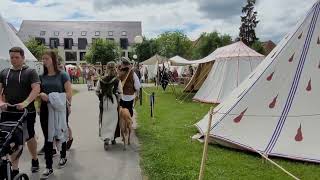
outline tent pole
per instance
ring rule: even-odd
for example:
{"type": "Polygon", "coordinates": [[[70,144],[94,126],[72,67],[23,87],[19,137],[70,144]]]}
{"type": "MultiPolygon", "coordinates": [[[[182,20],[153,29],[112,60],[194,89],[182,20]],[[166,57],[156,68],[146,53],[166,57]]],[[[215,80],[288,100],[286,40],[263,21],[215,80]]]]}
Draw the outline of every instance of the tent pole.
{"type": "Polygon", "coordinates": [[[202,159],[201,164],[199,176],[199,180],[203,180],[205,167],[205,163],[207,158],[207,151],[209,138],[211,126],[213,113],[213,107],[211,107],[210,110],[208,126],[207,133],[206,133],[204,146],[202,159]]]}

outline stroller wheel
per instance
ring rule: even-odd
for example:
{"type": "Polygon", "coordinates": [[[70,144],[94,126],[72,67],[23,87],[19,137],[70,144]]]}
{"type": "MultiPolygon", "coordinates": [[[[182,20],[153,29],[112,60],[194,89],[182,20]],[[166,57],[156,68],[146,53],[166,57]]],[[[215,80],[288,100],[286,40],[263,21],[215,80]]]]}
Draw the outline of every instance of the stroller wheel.
{"type": "Polygon", "coordinates": [[[28,175],[23,173],[19,173],[19,174],[15,176],[13,180],[29,180],[29,179],[28,175]]]}

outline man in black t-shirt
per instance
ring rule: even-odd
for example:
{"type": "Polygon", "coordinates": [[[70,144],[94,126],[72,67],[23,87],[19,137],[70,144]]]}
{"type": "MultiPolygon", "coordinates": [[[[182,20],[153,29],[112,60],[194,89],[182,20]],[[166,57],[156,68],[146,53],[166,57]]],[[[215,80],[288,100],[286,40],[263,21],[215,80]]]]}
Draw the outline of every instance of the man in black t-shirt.
{"type": "MultiPolygon", "coordinates": [[[[25,119],[28,134],[27,141],[27,145],[30,153],[32,157],[32,166],[31,168],[32,172],[37,172],[39,169],[39,162],[37,156],[37,143],[34,137],[35,133],[34,127],[36,115],[34,101],[40,92],[40,82],[39,77],[35,70],[30,68],[25,65],[24,60],[24,52],[22,48],[18,47],[12,47],[9,51],[12,67],[4,69],[0,73],[0,106],[2,110],[7,111],[21,111],[26,107],[28,111],[28,114],[25,119]],[[16,105],[16,109],[13,109],[7,106],[9,104],[16,105]]],[[[18,166],[19,160],[19,152],[21,152],[23,143],[20,142],[20,150],[13,154],[12,154],[11,160],[12,158],[13,176],[20,172],[18,166]]],[[[21,117],[21,113],[10,113],[2,112],[0,121],[13,120],[17,120],[21,117]]]]}

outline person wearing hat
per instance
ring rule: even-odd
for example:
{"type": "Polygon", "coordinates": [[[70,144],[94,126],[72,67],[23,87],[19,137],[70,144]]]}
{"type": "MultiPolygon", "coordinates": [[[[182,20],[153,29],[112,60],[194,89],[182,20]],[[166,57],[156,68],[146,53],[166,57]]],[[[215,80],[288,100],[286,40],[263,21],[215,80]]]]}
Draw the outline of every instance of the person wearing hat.
{"type": "Polygon", "coordinates": [[[133,116],[133,106],[135,97],[139,94],[139,89],[140,91],[141,85],[139,79],[137,75],[133,70],[131,63],[131,62],[128,58],[122,57],[121,60],[121,64],[119,68],[119,78],[122,82],[123,90],[123,95],[120,101],[120,106],[129,110],[131,117],[133,116]]]}

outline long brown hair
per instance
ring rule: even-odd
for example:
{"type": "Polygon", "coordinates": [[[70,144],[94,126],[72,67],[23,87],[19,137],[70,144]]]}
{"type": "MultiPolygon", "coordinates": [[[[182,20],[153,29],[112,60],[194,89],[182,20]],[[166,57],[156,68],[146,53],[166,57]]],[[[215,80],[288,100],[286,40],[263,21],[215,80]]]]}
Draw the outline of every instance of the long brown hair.
{"type": "MultiPolygon", "coordinates": [[[[58,65],[58,57],[56,53],[57,52],[55,52],[51,50],[46,50],[48,51],[45,51],[43,55],[47,55],[51,57],[55,73],[58,74],[60,71],[58,65]]],[[[48,70],[44,65],[43,67],[43,75],[47,75],[48,74],[48,70]]]]}

